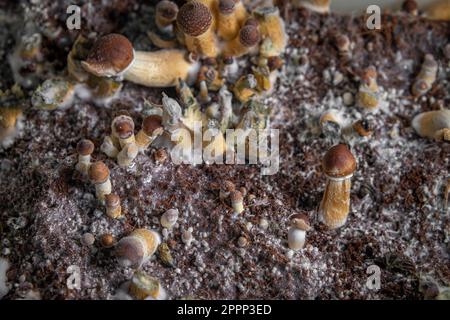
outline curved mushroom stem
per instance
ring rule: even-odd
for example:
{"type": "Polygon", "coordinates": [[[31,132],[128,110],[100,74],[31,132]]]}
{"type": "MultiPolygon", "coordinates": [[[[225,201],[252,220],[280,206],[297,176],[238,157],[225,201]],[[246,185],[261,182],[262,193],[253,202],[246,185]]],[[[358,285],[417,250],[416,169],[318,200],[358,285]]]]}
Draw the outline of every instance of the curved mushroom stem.
{"type": "Polygon", "coordinates": [[[103,202],[105,199],[105,195],[110,194],[112,190],[111,182],[109,178],[104,182],[99,184],[96,184],[95,186],[97,199],[103,202]]]}
{"type": "Polygon", "coordinates": [[[323,223],[330,229],[335,229],[343,226],[346,222],[350,208],[350,199],[351,179],[352,175],[340,178],[335,178],[327,177],[327,181],[325,191],[319,209],[319,220],[323,223]]]}
{"type": "Polygon", "coordinates": [[[186,51],[173,49],[168,49],[151,52],[136,51],[134,55],[134,60],[128,69],[124,72],[123,77],[126,80],[149,87],[171,87],[176,85],[179,78],[189,82],[196,78],[199,68],[199,62],[192,62],[187,59],[186,51]]]}

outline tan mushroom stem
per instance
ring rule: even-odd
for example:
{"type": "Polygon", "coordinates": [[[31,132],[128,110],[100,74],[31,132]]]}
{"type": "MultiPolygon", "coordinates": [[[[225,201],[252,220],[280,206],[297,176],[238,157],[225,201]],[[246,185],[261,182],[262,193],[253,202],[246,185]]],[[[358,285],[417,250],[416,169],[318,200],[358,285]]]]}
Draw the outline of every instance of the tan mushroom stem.
{"type": "Polygon", "coordinates": [[[157,137],[163,133],[163,127],[159,129],[155,130],[152,135],[148,135],[141,129],[136,136],[136,143],[140,151],[143,151],[147,149],[150,145],[157,137]]]}
{"type": "Polygon", "coordinates": [[[348,175],[348,176],[337,178],[327,176],[327,180],[324,194],[319,209],[319,217],[321,221],[331,229],[339,228],[345,224],[350,210],[350,200],[351,178],[354,175],[348,175]]]}
{"type": "Polygon", "coordinates": [[[255,10],[255,16],[259,22],[259,26],[262,38],[269,38],[271,43],[271,55],[280,55],[284,50],[287,44],[287,35],[285,31],[285,26],[283,21],[280,16],[278,8],[274,7],[267,8],[259,8],[255,10]]]}
{"type": "Polygon", "coordinates": [[[237,35],[234,39],[227,43],[227,44],[224,50],[224,54],[228,56],[236,57],[237,58],[242,56],[248,53],[251,49],[255,47],[255,46],[251,47],[247,47],[242,43],[239,35],[237,35]]]}
{"type": "Polygon", "coordinates": [[[168,49],[151,52],[134,51],[134,59],[130,66],[122,74],[123,79],[142,85],[150,87],[171,87],[176,85],[179,78],[189,82],[195,77],[199,69],[199,63],[189,61],[187,57],[187,52],[183,50],[173,49],[168,49]]]}
{"type": "Polygon", "coordinates": [[[76,169],[81,173],[84,175],[86,175],[88,174],[88,170],[91,163],[91,155],[83,155],[79,154],[78,157],[78,161],[76,165],[76,169]]]}
{"type": "Polygon", "coordinates": [[[189,51],[207,57],[213,58],[217,57],[219,52],[217,42],[216,44],[216,39],[215,35],[212,31],[212,26],[206,32],[198,36],[194,37],[189,35],[185,35],[186,39],[186,45],[189,51]]]}
{"type": "Polygon", "coordinates": [[[240,26],[243,26],[249,15],[246,9],[241,0],[236,0],[235,15],[238,22],[240,26]]]}
{"type": "Polygon", "coordinates": [[[111,181],[110,180],[108,176],[108,179],[104,182],[97,184],[95,184],[96,195],[97,197],[100,201],[104,201],[106,195],[111,193],[112,189],[111,181]]]}
{"type": "Polygon", "coordinates": [[[412,126],[414,129],[420,136],[432,139],[441,140],[446,140],[448,141],[450,129],[450,110],[444,109],[442,110],[430,111],[419,114],[413,118],[412,122],[412,126]]]}
{"type": "Polygon", "coordinates": [[[226,41],[232,40],[238,33],[240,28],[240,24],[239,23],[238,18],[235,12],[237,10],[233,10],[233,12],[229,13],[223,13],[219,11],[218,20],[217,33],[220,38],[226,41]]]}

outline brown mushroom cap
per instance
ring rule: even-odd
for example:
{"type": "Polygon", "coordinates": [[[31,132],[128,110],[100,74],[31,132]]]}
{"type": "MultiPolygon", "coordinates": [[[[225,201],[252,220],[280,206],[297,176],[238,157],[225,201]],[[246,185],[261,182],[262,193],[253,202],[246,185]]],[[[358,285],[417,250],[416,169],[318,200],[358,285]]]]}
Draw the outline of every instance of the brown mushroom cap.
{"type": "Polygon", "coordinates": [[[89,72],[98,76],[114,76],[125,70],[132,62],[134,58],[134,52],[132,44],[126,37],[119,34],[110,34],[105,36],[104,36],[97,40],[90,51],[86,60],[82,62],[83,67],[89,72]]]}
{"type": "Polygon", "coordinates": [[[94,143],[90,140],[86,139],[82,139],[77,145],[77,151],[79,155],[85,156],[90,155],[93,153],[94,149],[94,143]]]}
{"type": "Polygon", "coordinates": [[[235,184],[228,180],[224,180],[221,186],[221,189],[225,192],[234,192],[236,188],[235,189],[235,184]]]}
{"type": "Polygon", "coordinates": [[[340,144],[335,146],[331,147],[325,155],[322,163],[323,169],[326,175],[332,177],[344,177],[349,175],[353,173],[356,169],[356,160],[346,144],[340,144]]]}
{"type": "Polygon", "coordinates": [[[310,223],[308,218],[305,214],[299,213],[295,213],[289,217],[291,225],[292,225],[297,228],[304,231],[307,231],[311,229],[310,223]]]}
{"type": "Polygon", "coordinates": [[[113,128],[116,135],[121,139],[126,139],[130,137],[134,134],[134,123],[131,117],[123,115],[115,118],[113,122],[113,128]]]}
{"type": "Polygon", "coordinates": [[[114,208],[119,206],[120,204],[120,198],[117,194],[111,193],[112,194],[105,195],[105,203],[106,207],[110,208],[114,208]]]}
{"type": "Polygon", "coordinates": [[[239,35],[240,42],[243,46],[248,47],[252,47],[258,44],[261,38],[260,31],[259,33],[258,27],[257,27],[253,25],[245,25],[245,26],[241,28],[239,35]]]}
{"type": "Polygon", "coordinates": [[[104,182],[109,178],[109,174],[110,174],[109,170],[105,163],[101,161],[97,161],[90,166],[88,171],[89,179],[95,184],[99,184],[104,182]]]}
{"type": "Polygon", "coordinates": [[[200,36],[208,30],[212,23],[212,14],[209,8],[205,5],[199,2],[195,1],[190,1],[182,6],[179,11],[177,18],[177,22],[181,30],[186,34],[190,36],[195,37],[200,36]]]}
{"type": "Polygon", "coordinates": [[[403,2],[402,6],[402,10],[408,13],[412,13],[418,10],[418,5],[416,1],[414,0],[407,0],[403,2]]]}
{"type": "Polygon", "coordinates": [[[370,78],[375,79],[377,76],[377,72],[375,67],[373,66],[369,66],[371,67],[366,68],[363,73],[363,78],[366,79],[370,78]]]}
{"type": "Polygon", "coordinates": [[[129,267],[136,268],[140,266],[144,259],[145,252],[145,248],[140,240],[134,237],[130,236],[131,237],[126,237],[121,239],[117,244],[115,251],[115,255],[119,263],[123,267],[129,267]]]}
{"type": "Polygon", "coordinates": [[[160,116],[156,115],[149,115],[151,116],[147,116],[143,121],[142,128],[145,134],[149,136],[153,134],[154,131],[160,128],[162,128],[162,119],[160,116]]]}
{"type": "Polygon", "coordinates": [[[235,191],[231,193],[230,198],[232,203],[243,201],[243,196],[241,192],[239,191],[235,191]]]}
{"type": "Polygon", "coordinates": [[[156,14],[164,18],[165,19],[174,21],[176,18],[179,10],[177,4],[171,1],[164,0],[159,2],[156,6],[156,14]]]}
{"type": "Polygon", "coordinates": [[[234,12],[236,5],[236,4],[235,0],[219,0],[219,4],[218,6],[220,13],[227,15],[231,14],[234,12]]]}
{"type": "Polygon", "coordinates": [[[335,39],[336,47],[340,50],[344,50],[348,49],[350,42],[349,38],[346,35],[340,34],[338,35],[337,35],[335,39]]]}

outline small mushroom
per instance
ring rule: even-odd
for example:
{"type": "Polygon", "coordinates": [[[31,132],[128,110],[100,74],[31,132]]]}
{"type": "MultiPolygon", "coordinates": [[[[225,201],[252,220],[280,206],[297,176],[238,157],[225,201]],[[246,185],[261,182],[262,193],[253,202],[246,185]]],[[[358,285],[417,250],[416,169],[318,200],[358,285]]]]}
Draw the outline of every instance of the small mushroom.
{"type": "Polygon", "coordinates": [[[319,219],[330,229],[335,229],[344,225],[347,219],[350,208],[350,198],[351,178],[356,168],[356,160],[346,144],[339,144],[329,149],[324,158],[322,163],[323,169],[327,179],[325,190],[319,209],[319,219]]]}
{"type": "Polygon", "coordinates": [[[218,0],[218,10],[217,31],[219,38],[220,38],[226,41],[232,40],[238,34],[240,27],[237,15],[235,14],[236,8],[236,0],[218,0]]]}
{"type": "Polygon", "coordinates": [[[243,198],[243,197],[241,192],[236,190],[237,191],[232,192],[230,196],[232,208],[233,208],[234,212],[239,214],[240,213],[244,211],[243,198]]]}
{"type": "Polygon", "coordinates": [[[141,271],[137,271],[133,276],[129,285],[128,290],[129,294],[134,298],[138,300],[163,300],[166,298],[166,294],[161,285],[160,281],[153,277],[147,275],[141,271]]]}
{"type": "Polygon", "coordinates": [[[279,9],[276,7],[259,7],[254,10],[254,15],[256,19],[259,23],[259,29],[261,33],[261,37],[270,40],[270,44],[271,50],[267,50],[269,56],[277,56],[281,54],[284,50],[287,44],[288,38],[285,28],[284,22],[280,16],[279,9]]]}
{"type": "Polygon", "coordinates": [[[212,57],[215,58],[218,54],[218,48],[212,26],[213,20],[213,16],[211,10],[204,4],[198,1],[189,1],[182,6],[178,12],[177,21],[178,26],[185,35],[185,42],[188,50],[194,53],[208,57],[212,57]]]}
{"type": "Polygon", "coordinates": [[[165,228],[170,229],[174,226],[178,219],[179,213],[177,209],[168,209],[161,217],[161,221],[160,219],[161,225],[165,228]]]}
{"type": "Polygon", "coordinates": [[[231,41],[227,45],[223,53],[228,56],[239,57],[248,53],[253,49],[255,49],[259,43],[261,39],[261,35],[258,26],[250,25],[244,25],[240,30],[238,35],[231,41]]]}
{"type": "Polygon", "coordinates": [[[148,115],[143,121],[141,129],[136,136],[136,143],[140,151],[146,150],[151,143],[160,135],[163,133],[164,129],[162,125],[162,120],[161,116],[157,115],[148,115]]]}
{"type": "Polygon", "coordinates": [[[83,176],[87,176],[88,174],[88,170],[91,164],[91,154],[93,153],[94,149],[94,145],[92,141],[87,139],[83,139],[77,144],[78,160],[77,164],[76,165],[76,170],[80,172],[83,176]]]}
{"type": "Polygon", "coordinates": [[[105,163],[101,161],[97,161],[90,166],[88,172],[89,178],[91,182],[95,185],[96,193],[97,198],[101,201],[104,201],[106,195],[111,193],[112,188],[110,178],[110,172],[108,168],[105,163]]]}
{"type": "Polygon", "coordinates": [[[372,66],[365,69],[362,75],[361,82],[358,93],[357,98],[357,102],[359,106],[367,110],[372,111],[378,108],[380,104],[380,99],[379,88],[377,84],[377,73],[376,68],[372,66]]]}
{"type": "Polygon", "coordinates": [[[107,216],[111,218],[116,219],[120,217],[122,212],[121,207],[120,197],[116,194],[112,193],[105,196],[105,202],[106,212],[107,216]]]}
{"type": "Polygon", "coordinates": [[[156,5],[155,10],[155,23],[158,29],[163,32],[172,32],[173,28],[173,22],[175,22],[179,10],[177,4],[171,1],[163,0],[156,5]]]}
{"type": "Polygon", "coordinates": [[[288,244],[290,249],[294,250],[298,250],[303,248],[305,244],[306,236],[306,232],[310,230],[311,228],[308,217],[305,215],[300,213],[296,213],[289,217],[291,226],[288,232],[288,244]]]}
{"type": "Polygon", "coordinates": [[[422,137],[438,140],[436,141],[450,141],[450,110],[446,109],[441,110],[424,112],[417,115],[413,118],[412,122],[412,126],[416,132],[418,134],[422,137]]]}
{"type": "Polygon", "coordinates": [[[438,69],[438,65],[434,57],[430,54],[426,54],[420,71],[417,77],[412,86],[412,91],[413,95],[417,97],[426,94],[431,88],[436,79],[438,69]]]}
{"type": "Polygon", "coordinates": [[[161,241],[160,235],[154,231],[146,229],[136,229],[128,236],[123,238],[118,242],[115,250],[115,254],[119,264],[123,267],[139,268],[144,263],[149,260],[151,256],[155,253],[161,241]]]}

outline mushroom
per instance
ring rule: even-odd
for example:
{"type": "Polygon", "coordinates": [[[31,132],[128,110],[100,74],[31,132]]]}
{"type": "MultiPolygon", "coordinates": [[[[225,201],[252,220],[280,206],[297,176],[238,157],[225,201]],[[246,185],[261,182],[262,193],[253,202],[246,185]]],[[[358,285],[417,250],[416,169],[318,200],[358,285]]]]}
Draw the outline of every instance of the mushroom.
{"type": "Polygon", "coordinates": [[[162,120],[161,116],[157,115],[148,115],[143,121],[141,129],[136,136],[136,143],[140,151],[146,150],[151,143],[160,135],[163,133],[164,129],[162,125],[162,120]]]}
{"type": "Polygon", "coordinates": [[[89,178],[94,185],[95,185],[96,193],[97,198],[101,201],[104,201],[106,195],[111,193],[111,189],[110,172],[108,168],[105,163],[101,161],[97,161],[90,166],[88,172],[89,178]]]}
{"type": "Polygon", "coordinates": [[[441,110],[424,112],[417,115],[413,118],[412,122],[412,126],[417,133],[422,137],[438,140],[436,141],[450,141],[450,110],[446,109],[441,110]]]}
{"type": "Polygon", "coordinates": [[[283,21],[280,16],[279,9],[276,7],[259,7],[255,9],[254,14],[255,17],[259,23],[260,31],[263,39],[270,40],[270,44],[271,50],[266,50],[270,53],[267,54],[271,56],[276,56],[281,54],[284,50],[287,44],[287,35],[285,31],[285,26],[283,21]]]}
{"type": "Polygon", "coordinates": [[[234,183],[228,180],[224,180],[221,184],[220,186],[219,197],[222,201],[229,197],[231,193],[235,191],[236,189],[234,183]]]}
{"type": "Polygon", "coordinates": [[[438,69],[438,65],[432,54],[425,54],[424,61],[421,67],[421,69],[417,77],[412,86],[411,92],[412,90],[413,95],[417,97],[423,95],[428,92],[431,88],[436,79],[438,69]]]}
{"type": "Polygon", "coordinates": [[[113,136],[118,138],[120,145],[122,148],[127,144],[135,143],[134,126],[134,122],[132,118],[126,115],[120,115],[115,117],[113,121],[111,126],[113,134],[113,136]]]}
{"type": "Polygon", "coordinates": [[[236,4],[235,0],[219,0],[218,7],[217,33],[220,38],[226,41],[232,40],[238,34],[240,27],[239,23],[238,18],[235,12],[236,4]]]}
{"type": "Polygon", "coordinates": [[[94,145],[92,141],[87,139],[83,139],[77,144],[78,160],[77,164],[76,165],[76,170],[80,172],[83,176],[87,176],[88,174],[88,170],[90,166],[91,162],[91,154],[93,153],[94,149],[94,145]]]}
{"type": "Polygon", "coordinates": [[[178,210],[176,209],[169,209],[162,215],[160,220],[161,224],[164,228],[171,229],[175,224],[178,218],[179,214],[178,210]]]}
{"type": "Polygon", "coordinates": [[[177,18],[177,22],[178,26],[185,36],[185,43],[189,51],[203,56],[215,58],[218,54],[218,50],[215,37],[212,26],[213,18],[212,12],[206,5],[196,1],[190,1],[182,6],[179,11],[177,18]]]}
{"type": "Polygon", "coordinates": [[[115,251],[115,255],[120,266],[124,267],[139,268],[144,263],[149,260],[152,255],[156,252],[157,248],[161,242],[161,237],[157,232],[146,229],[136,229],[128,236],[121,239],[117,244],[115,251]]]}
{"type": "Polygon", "coordinates": [[[129,294],[134,298],[138,300],[163,300],[167,297],[165,291],[162,287],[160,281],[156,278],[147,275],[140,271],[134,274],[130,282],[128,289],[129,294]]]}
{"type": "Polygon", "coordinates": [[[243,196],[241,192],[237,190],[233,192],[232,192],[230,196],[232,208],[233,208],[234,212],[239,214],[240,213],[244,211],[243,200],[243,196]]]}
{"type": "Polygon", "coordinates": [[[163,32],[172,32],[173,28],[172,29],[173,23],[176,19],[178,12],[178,8],[177,4],[171,1],[163,0],[156,5],[155,10],[155,23],[158,29],[163,32]]]}
{"type": "Polygon", "coordinates": [[[319,124],[322,132],[325,136],[329,137],[333,140],[335,139],[339,139],[342,129],[344,125],[344,120],[342,116],[337,109],[331,109],[326,111],[320,116],[319,120],[319,124]]]}
{"type": "Polygon", "coordinates": [[[350,198],[351,178],[356,168],[356,160],[346,144],[340,144],[330,148],[323,159],[322,166],[327,179],[325,190],[319,209],[319,220],[331,229],[335,229],[344,225],[347,219],[350,207],[350,198]]]}
{"type": "Polygon", "coordinates": [[[81,62],[84,69],[90,73],[100,77],[118,77],[139,84],[150,87],[171,87],[176,85],[178,79],[183,79],[189,81],[196,78],[200,63],[189,60],[185,51],[176,49],[167,49],[151,52],[135,51],[131,43],[126,37],[118,34],[109,34],[98,39],[91,50],[86,60],[81,62]]]}
{"type": "Polygon", "coordinates": [[[238,35],[233,40],[229,42],[224,50],[224,54],[228,56],[239,57],[248,53],[257,46],[261,39],[261,35],[258,27],[250,24],[241,28],[238,35]]]}
{"type": "Polygon", "coordinates": [[[363,71],[361,82],[357,97],[357,102],[359,106],[368,110],[375,110],[380,104],[379,94],[379,90],[376,79],[377,79],[377,72],[374,66],[370,66],[363,71]]]}
{"type": "Polygon", "coordinates": [[[290,249],[294,250],[298,250],[303,248],[305,243],[306,237],[306,231],[309,231],[311,228],[309,220],[305,214],[297,213],[290,216],[289,218],[291,226],[288,232],[288,244],[290,249]]]}
{"type": "Polygon", "coordinates": [[[115,219],[119,218],[121,215],[121,205],[120,198],[117,194],[113,193],[112,193],[105,196],[105,201],[106,213],[108,217],[115,219]]]}
{"type": "Polygon", "coordinates": [[[351,55],[351,44],[350,40],[347,35],[342,34],[338,34],[335,39],[335,44],[339,52],[339,55],[342,57],[350,57],[351,55]]]}

